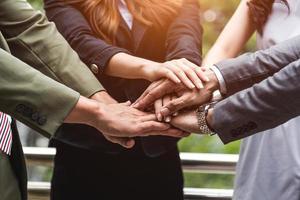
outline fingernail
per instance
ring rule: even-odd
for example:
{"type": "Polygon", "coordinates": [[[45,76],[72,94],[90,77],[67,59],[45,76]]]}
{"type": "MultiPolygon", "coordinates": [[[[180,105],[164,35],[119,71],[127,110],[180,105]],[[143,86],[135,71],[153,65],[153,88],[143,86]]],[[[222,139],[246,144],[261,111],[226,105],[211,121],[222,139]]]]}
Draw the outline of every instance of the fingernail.
{"type": "Polygon", "coordinates": [[[139,107],[139,103],[137,103],[133,104],[134,109],[135,108],[138,108],[139,107]]]}
{"type": "Polygon", "coordinates": [[[134,141],[132,140],[130,140],[126,142],[127,149],[128,148],[132,148],[134,145],[134,141]]]}
{"type": "Polygon", "coordinates": [[[169,116],[168,117],[167,116],[165,120],[167,123],[171,122],[171,117],[169,116]]]}
{"type": "Polygon", "coordinates": [[[163,108],[161,111],[162,116],[168,116],[170,112],[168,108],[163,108]]]}
{"type": "Polygon", "coordinates": [[[205,79],[206,82],[210,81],[210,80],[207,76],[205,79]]]}
{"type": "Polygon", "coordinates": [[[158,121],[162,121],[162,117],[161,113],[158,113],[157,116],[158,121]]]}
{"type": "Polygon", "coordinates": [[[204,88],[203,84],[199,82],[197,85],[197,86],[199,89],[203,89],[204,88]]]}
{"type": "Polygon", "coordinates": [[[174,117],[178,116],[178,112],[177,112],[173,114],[174,117]]]}

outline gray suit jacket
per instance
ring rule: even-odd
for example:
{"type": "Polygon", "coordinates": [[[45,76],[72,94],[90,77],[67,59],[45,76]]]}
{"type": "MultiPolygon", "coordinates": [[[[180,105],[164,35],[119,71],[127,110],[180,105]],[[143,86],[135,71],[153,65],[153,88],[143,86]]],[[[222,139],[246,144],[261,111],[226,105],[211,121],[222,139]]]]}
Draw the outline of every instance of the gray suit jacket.
{"type": "Polygon", "coordinates": [[[242,55],[236,59],[232,59],[221,62],[216,65],[222,74],[226,84],[228,95],[233,95],[217,104],[214,110],[213,127],[223,142],[226,143],[246,137],[267,129],[273,128],[299,115],[300,110],[300,38],[299,36],[292,39],[272,47],[268,49],[242,55]],[[242,90],[243,92],[235,93],[242,90]]]}

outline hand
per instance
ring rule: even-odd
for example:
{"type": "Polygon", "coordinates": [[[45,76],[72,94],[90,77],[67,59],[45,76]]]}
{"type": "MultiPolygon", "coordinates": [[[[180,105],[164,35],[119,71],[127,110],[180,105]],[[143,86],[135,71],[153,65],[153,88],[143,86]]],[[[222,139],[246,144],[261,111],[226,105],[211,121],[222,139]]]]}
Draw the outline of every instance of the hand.
{"type": "MultiPolygon", "coordinates": [[[[99,111],[98,117],[91,123],[95,127],[105,135],[110,137],[106,139],[116,139],[116,137],[120,137],[124,138],[142,136],[159,135],[163,135],[175,137],[185,137],[187,133],[183,133],[183,132],[176,129],[172,129],[168,124],[157,122],[155,114],[151,114],[140,111],[130,107],[130,103],[123,104],[114,104],[102,106],[102,107],[99,111]]],[[[134,144],[131,140],[128,144],[134,144]]],[[[130,145],[126,144],[125,146],[127,147],[130,145]]]]}
{"type": "Polygon", "coordinates": [[[164,106],[161,113],[164,117],[176,112],[183,108],[204,103],[211,98],[213,92],[219,88],[219,84],[216,76],[210,69],[205,72],[210,81],[206,83],[204,89],[200,90],[195,89],[190,91],[185,89],[182,85],[177,85],[167,80],[162,80],[154,83],[150,85],[137,101],[135,102],[133,106],[138,109],[144,109],[152,105],[154,101],[168,94],[175,93],[179,96],[179,98],[171,101],[168,105],[164,106]]]}
{"type": "MultiPolygon", "coordinates": [[[[114,99],[105,91],[100,91],[91,96],[90,99],[96,100],[97,101],[101,103],[108,104],[117,104],[118,102],[114,99]]],[[[133,139],[129,138],[116,137],[105,135],[103,135],[107,140],[113,143],[118,144],[124,147],[129,148],[134,146],[135,142],[133,139]]]]}
{"type": "Polygon", "coordinates": [[[208,80],[201,68],[186,59],[182,58],[184,59],[180,59],[164,62],[166,63],[161,63],[149,62],[142,66],[142,77],[152,82],[164,78],[166,78],[178,84],[183,83],[187,88],[194,89],[195,87],[199,89],[203,88],[203,84],[202,81],[207,82],[208,80]]]}
{"type": "Polygon", "coordinates": [[[179,130],[170,128],[170,125],[163,123],[157,122],[154,114],[145,113],[130,107],[130,103],[122,104],[111,104],[107,105],[81,96],[73,109],[65,119],[64,122],[67,123],[79,123],[89,125],[97,129],[104,134],[107,139],[111,141],[119,144],[127,148],[131,148],[134,144],[134,140],[128,138],[139,136],[160,135],[164,135],[176,137],[184,137],[187,135],[179,130]]]}
{"type": "Polygon", "coordinates": [[[186,89],[184,85],[180,84],[176,84],[173,82],[167,79],[162,79],[158,81],[152,83],[136,101],[132,106],[140,110],[144,110],[148,107],[152,105],[156,100],[161,98],[166,95],[179,92],[180,91],[186,89]]]}
{"type": "Polygon", "coordinates": [[[173,126],[180,129],[190,133],[201,133],[200,130],[198,123],[196,112],[195,110],[190,110],[188,111],[182,112],[177,116],[173,118],[172,117],[171,123],[173,126]]]}
{"type": "MultiPolygon", "coordinates": [[[[168,123],[171,121],[171,116],[168,116],[164,118],[163,117],[161,114],[161,111],[163,107],[164,106],[168,104],[173,100],[177,98],[177,95],[176,97],[173,93],[173,95],[167,95],[162,98],[159,99],[154,102],[154,107],[156,116],[158,121],[162,121],[163,120],[168,123]]],[[[173,116],[177,116],[178,113],[174,113],[173,116]]]]}

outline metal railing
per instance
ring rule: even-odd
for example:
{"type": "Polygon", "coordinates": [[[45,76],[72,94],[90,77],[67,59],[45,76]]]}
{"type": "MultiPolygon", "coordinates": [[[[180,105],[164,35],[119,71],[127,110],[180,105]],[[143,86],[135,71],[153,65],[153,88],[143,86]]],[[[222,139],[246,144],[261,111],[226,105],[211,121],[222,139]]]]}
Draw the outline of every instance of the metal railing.
{"type": "MultiPolygon", "coordinates": [[[[199,172],[203,173],[226,174],[234,174],[236,164],[238,160],[238,155],[222,154],[215,154],[193,153],[180,153],[183,169],[186,172],[199,172]]],[[[230,200],[232,197],[233,190],[219,189],[185,188],[184,191],[186,200],[230,200]]],[[[24,151],[26,158],[27,164],[34,165],[53,166],[53,159],[56,153],[55,149],[49,148],[24,147],[24,151]]],[[[49,199],[50,183],[46,182],[29,182],[28,186],[29,200],[44,200],[49,199]]]]}

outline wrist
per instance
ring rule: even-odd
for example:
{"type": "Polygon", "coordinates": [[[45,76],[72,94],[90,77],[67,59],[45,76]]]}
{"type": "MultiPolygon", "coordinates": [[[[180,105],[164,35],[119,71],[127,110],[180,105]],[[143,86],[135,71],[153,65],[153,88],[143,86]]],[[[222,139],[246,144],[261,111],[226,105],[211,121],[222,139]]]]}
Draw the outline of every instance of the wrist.
{"type": "Polygon", "coordinates": [[[114,104],[118,102],[110,96],[106,91],[101,91],[99,92],[98,92],[91,96],[90,99],[94,100],[100,103],[107,104],[114,104]]]}
{"type": "Polygon", "coordinates": [[[103,116],[102,111],[102,106],[100,106],[104,104],[98,103],[98,102],[81,96],[76,104],[73,109],[66,118],[64,122],[67,123],[72,123],[83,124],[95,127],[95,124],[98,118],[102,116],[103,116]]]}
{"type": "Polygon", "coordinates": [[[141,65],[139,66],[137,71],[139,75],[141,78],[146,80],[151,81],[151,82],[156,80],[155,74],[155,70],[158,69],[155,67],[161,63],[158,63],[153,61],[145,60],[139,64],[141,65]]]}
{"type": "Polygon", "coordinates": [[[210,91],[212,93],[217,90],[219,90],[220,87],[218,79],[216,75],[213,71],[209,69],[209,71],[208,69],[205,73],[206,77],[208,77],[209,81],[205,84],[206,89],[210,91]]]}

